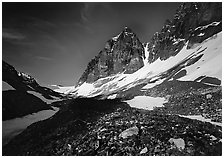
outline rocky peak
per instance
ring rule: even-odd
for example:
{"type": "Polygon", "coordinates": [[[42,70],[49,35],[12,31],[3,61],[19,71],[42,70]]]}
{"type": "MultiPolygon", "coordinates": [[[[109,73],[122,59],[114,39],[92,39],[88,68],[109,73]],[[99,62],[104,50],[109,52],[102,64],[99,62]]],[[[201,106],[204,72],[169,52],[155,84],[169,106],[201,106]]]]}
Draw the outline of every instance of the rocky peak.
{"type": "Polygon", "coordinates": [[[141,43],[136,35],[130,28],[126,27],[122,30],[122,32],[121,33],[107,41],[104,48],[103,48],[95,58],[90,61],[87,67],[87,68],[79,80],[78,85],[79,85],[85,82],[91,83],[99,79],[100,78],[106,77],[114,74],[121,73],[132,73],[136,71],[143,66],[144,50],[142,43],[141,43]]]}
{"type": "Polygon", "coordinates": [[[188,40],[188,50],[196,44],[201,42],[222,30],[221,20],[222,20],[222,7],[221,3],[215,3],[209,2],[207,3],[193,2],[191,3],[182,3],[177,10],[172,20],[166,20],[166,21],[162,29],[159,33],[154,34],[151,40],[148,44],[148,49],[147,47],[149,53],[148,62],[151,63],[160,58],[160,60],[165,60],[171,56],[175,56],[183,47],[188,40]],[[197,29],[201,27],[203,29],[197,29]]]}

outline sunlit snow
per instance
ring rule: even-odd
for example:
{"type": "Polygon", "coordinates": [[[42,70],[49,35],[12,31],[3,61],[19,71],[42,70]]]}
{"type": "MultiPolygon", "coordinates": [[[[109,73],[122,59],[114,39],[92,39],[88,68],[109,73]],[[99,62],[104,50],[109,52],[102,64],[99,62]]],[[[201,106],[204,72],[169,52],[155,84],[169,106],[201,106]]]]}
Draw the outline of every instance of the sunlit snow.
{"type": "Polygon", "coordinates": [[[142,109],[149,110],[153,110],[154,107],[163,107],[163,103],[165,103],[168,101],[164,98],[158,97],[140,96],[137,96],[133,98],[133,99],[125,101],[126,102],[132,107],[142,109]]]}
{"type": "Polygon", "coordinates": [[[207,119],[200,115],[188,115],[190,116],[183,115],[179,115],[179,116],[191,119],[195,119],[203,122],[208,122],[215,125],[222,126],[222,123],[216,122],[211,121],[211,119],[207,119]]]}

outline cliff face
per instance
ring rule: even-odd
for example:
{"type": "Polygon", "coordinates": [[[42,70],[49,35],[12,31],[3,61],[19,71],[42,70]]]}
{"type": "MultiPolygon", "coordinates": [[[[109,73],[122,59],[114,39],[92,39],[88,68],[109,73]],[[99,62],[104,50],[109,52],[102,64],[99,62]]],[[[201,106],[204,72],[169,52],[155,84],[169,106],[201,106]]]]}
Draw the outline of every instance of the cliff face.
{"type": "Polygon", "coordinates": [[[135,33],[133,33],[131,29],[127,27],[124,28],[124,29],[118,36],[114,37],[106,42],[105,46],[101,52],[93,59],[88,64],[87,68],[79,80],[78,85],[83,84],[81,83],[86,82],[90,83],[95,81],[99,79],[99,78],[106,77],[113,74],[122,73],[120,72],[128,73],[132,73],[136,71],[140,68],[143,67],[143,58],[145,58],[144,53],[143,45],[141,43],[135,33]]]}
{"type": "Polygon", "coordinates": [[[195,44],[200,43],[209,37],[221,31],[222,29],[222,22],[221,24],[222,16],[222,3],[194,3],[185,3],[181,4],[177,10],[173,20],[167,20],[164,25],[160,33],[155,33],[149,43],[145,43],[144,45],[149,52],[148,62],[151,63],[155,61],[156,59],[160,58],[160,60],[165,60],[171,56],[175,56],[183,47],[188,40],[188,49],[192,48],[195,44]]]}

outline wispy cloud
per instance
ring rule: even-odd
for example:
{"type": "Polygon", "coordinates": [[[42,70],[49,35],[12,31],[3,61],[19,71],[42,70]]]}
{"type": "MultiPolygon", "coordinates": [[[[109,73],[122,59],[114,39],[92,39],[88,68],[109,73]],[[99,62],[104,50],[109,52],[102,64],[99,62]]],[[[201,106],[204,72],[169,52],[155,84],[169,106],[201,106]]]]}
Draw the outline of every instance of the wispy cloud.
{"type": "Polygon", "coordinates": [[[81,16],[82,22],[85,22],[83,23],[88,22],[89,22],[89,20],[90,12],[94,5],[93,3],[84,3],[84,6],[82,10],[81,11],[81,16]]]}
{"type": "Polygon", "coordinates": [[[35,56],[35,59],[47,61],[52,61],[53,59],[49,57],[41,56],[35,56]]]}
{"type": "Polygon", "coordinates": [[[106,12],[110,12],[114,10],[112,8],[110,4],[111,3],[98,3],[94,2],[96,3],[84,3],[84,7],[81,10],[81,16],[82,22],[90,22],[91,18],[93,18],[93,15],[95,11],[102,10],[106,12]]]}
{"type": "Polygon", "coordinates": [[[8,40],[23,40],[27,37],[25,35],[12,29],[9,29],[3,28],[2,33],[2,38],[8,40]]]}

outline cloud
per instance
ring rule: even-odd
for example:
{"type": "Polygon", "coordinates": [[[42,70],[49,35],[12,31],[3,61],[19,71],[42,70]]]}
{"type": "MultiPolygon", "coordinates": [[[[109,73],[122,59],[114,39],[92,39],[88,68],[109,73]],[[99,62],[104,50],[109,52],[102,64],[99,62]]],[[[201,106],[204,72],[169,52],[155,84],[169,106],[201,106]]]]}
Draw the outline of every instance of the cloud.
{"type": "Polygon", "coordinates": [[[87,23],[88,21],[89,23],[92,17],[93,19],[93,16],[97,16],[99,15],[95,15],[95,11],[103,10],[106,14],[106,12],[110,12],[113,11],[112,6],[111,7],[110,3],[96,3],[98,2],[92,3],[87,3],[89,2],[85,3],[84,2],[84,6],[81,10],[81,16],[82,22],[87,23]]]}
{"type": "Polygon", "coordinates": [[[8,40],[23,40],[27,37],[23,34],[15,31],[15,30],[3,28],[2,34],[2,38],[8,40]]]}
{"type": "Polygon", "coordinates": [[[35,56],[35,59],[47,61],[52,61],[53,59],[49,57],[41,56],[35,56]]]}
{"type": "Polygon", "coordinates": [[[90,12],[92,7],[91,6],[95,4],[89,3],[84,3],[84,6],[82,10],[81,11],[81,16],[82,22],[88,22],[89,20],[90,12]]]}

